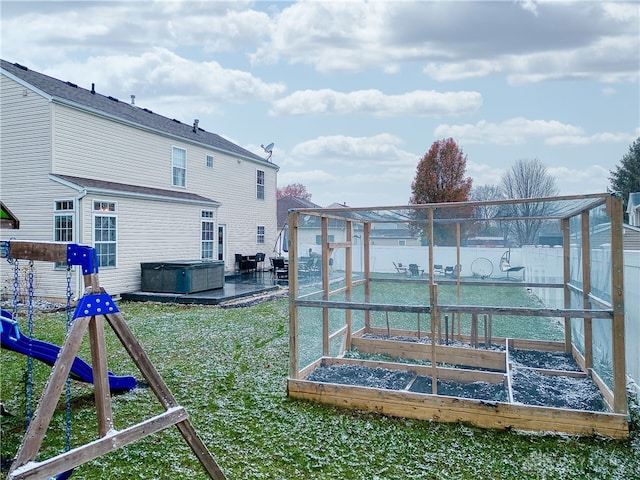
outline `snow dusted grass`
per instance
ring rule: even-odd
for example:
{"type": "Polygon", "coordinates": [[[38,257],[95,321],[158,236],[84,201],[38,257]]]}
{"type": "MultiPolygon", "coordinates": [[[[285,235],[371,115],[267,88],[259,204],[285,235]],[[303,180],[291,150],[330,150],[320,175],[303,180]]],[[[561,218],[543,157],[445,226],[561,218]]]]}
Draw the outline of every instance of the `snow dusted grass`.
{"type": "MultiPolygon", "coordinates": [[[[581,438],[484,430],[463,425],[448,425],[361,413],[287,398],[288,355],[287,300],[277,300],[245,308],[231,309],[150,304],[120,303],[123,315],[181,405],[186,408],[194,425],[229,479],[550,479],[639,479],[640,465],[640,432],[636,426],[629,441],[619,442],[598,438],[581,438]]],[[[193,479],[208,478],[176,429],[172,428],[77,468],[72,479],[193,479]]],[[[3,417],[1,435],[4,478],[8,460],[16,453],[24,428],[24,357],[2,350],[1,401],[14,417],[3,417]]],[[[116,428],[120,429],[162,410],[148,387],[113,396],[113,406],[116,428]]],[[[91,388],[74,381],[73,392],[73,445],[79,445],[94,439],[97,430],[91,388]]],[[[64,334],[64,314],[37,314],[35,337],[60,344],[64,334]]],[[[108,327],[109,369],[120,375],[132,374],[141,378],[108,327]]],[[[45,439],[44,455],[50,455],[64,447],[64,407],[61,403],[50,434],[45,439]]],[[[40,392],[51,368],[36,362],[36,396],[40,392]]],[[[88,339],[82,347],[82,355],[88,359],[88,339]]],[[[633,403],[637,426],[640,409],[633,403]]]]}

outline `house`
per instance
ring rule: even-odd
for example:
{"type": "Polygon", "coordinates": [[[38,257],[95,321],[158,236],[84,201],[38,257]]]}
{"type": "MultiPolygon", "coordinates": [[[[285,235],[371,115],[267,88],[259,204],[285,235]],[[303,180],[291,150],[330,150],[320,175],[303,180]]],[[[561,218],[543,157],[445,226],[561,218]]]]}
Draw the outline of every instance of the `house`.
{"type": "MultiPolygon", "coordinates": [[[[2,211],[7,221],[19,228],[2,231],[1,238],[72,242],[94,246],[98,254],[101,283],[112,296],[139,289],[141,282],[141,263],[174,260],[205,260],[224,261],[227,272],[234,268],[235,254],[251,255],[267,251],[277,239],[276,206],[277,165],[201,127],[197,119],[187,123],[159,115],[149,110],[98,92],[94,83],[89,89],[41,74],[21,65],[2,60],[0,65],[2,150],[0,155],[2,211]]],[[[64,296],[66,270],[63,265],[37,264],[37,297],[58,298],[64,296]]],[[[79,272],[74,272],[73,288],[76,293],[83,288],[79,272]]]]}

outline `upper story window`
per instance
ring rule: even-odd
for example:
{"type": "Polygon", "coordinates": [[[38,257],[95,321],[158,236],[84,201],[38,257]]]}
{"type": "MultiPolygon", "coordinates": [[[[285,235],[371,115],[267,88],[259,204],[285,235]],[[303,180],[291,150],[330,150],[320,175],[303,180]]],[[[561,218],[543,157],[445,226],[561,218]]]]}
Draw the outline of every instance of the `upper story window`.
{"type": "Polygon", "coordinates": [[[262,170],[257,170],[256,175],[256,198],[262,200],[265,198],[265,172],[262,170]]]}
{"type": "Polygon", "coordinates": [[[206,159],[205,164],[207,168],[213,168],[214,164],[214,157],[211,155],[206,155],[206,159]]]}
{"type": "Polygon", "coordinates": [[[98,265],[101,267],[116,267],[117,229],[116,205],[115,202],[94,201],[93,207],[94,213],[94,227],[93,231],[94,239],[94,246],[98,259],[98,265]]]}
{"type": "Polygon", "coordinates": [[[177,186],[186,187],[186,150],[178,147],[172,147],[172,185],[177,186]]]}

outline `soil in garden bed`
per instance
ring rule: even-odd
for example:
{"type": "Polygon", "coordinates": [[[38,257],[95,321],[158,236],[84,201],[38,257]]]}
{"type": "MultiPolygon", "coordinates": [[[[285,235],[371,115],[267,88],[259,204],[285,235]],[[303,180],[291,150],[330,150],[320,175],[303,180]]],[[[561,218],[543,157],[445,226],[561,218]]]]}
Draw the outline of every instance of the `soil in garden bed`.
{"type": "MultiPolygon", "coordinates": [[[[527,368],[515,368],[512,375],[512,387],[515,402],[530,405],[607,412],[606,406],[597,387],[589,378],[544,375],[527,368]]],[[[405,390],[413,376],[410,372],[357,365],[333,365],[317,367],[306,379],[315,382],[369,387],[393,390],[405,390]]],[[[508,402],[508,394],[503,384],[492,384],[484,382],[474,382],[466,383],[438,380],[438,395],[451,396],[488,401],[508,402]]],[[[418,376],[408,390],[412,392],[430,394],[432,390],[431,377],[418,376]]]]}
{"type": "MultiPolygon", "coordinates": [[[[309,381],[357,386],[362,386],[393,390],[405,390],[414,375],[408,372],[372,367],[353,365],[333,365],[317,367],[307,378],[309,381]]],[[[490,401],[507,401],[507,393],[502,384],[491,384],[483,382],[462,383],[451,381],[438,380],[438,395],[452,396],[490,401]]],[[[418,376],[413,383],[409,391],[419,393],[432,393],[432,378],[424,376],[418,376]]]]}
{"type": "Polygon", "coordinates": [[[534,350],[516,349],[510,349],[509,352],[510,359],[514,365],[518,365],[535,368],[571,371],[582,371],[582,370],[570,353],[561,352],[550,352],[534,350]]]}
{"type": "Polygon", "coordinates": [[[512,382],[513,398],[515,402],[531,405],[602,412],[608,411],[601,393],[595,383],[590,378],[582,378],[542,374],[531,369],[515,367],[512,372],[512,382]]]}
{"type": "MultiPolygon", "coordinates": [[[[410,336],[376,335],[378,334],[364,333],[361,338],[366,339],[377,339],[395,341],[399,341],[417,343],[422,343],[428,345],[432,344],[431,343],[430,337],[425,335],[420,337],[410,336]]],[[[450,338],[447,342],[443,333],[442,338],[440,343],[436,343],[439,345],[462,348],[474,348],[467,342],[461,342],[450,338]]],[[[477,350],[505,351],[505,347],[502,345],[491,344],[486,349],[484,342],[479,341],[477,350]]]]}

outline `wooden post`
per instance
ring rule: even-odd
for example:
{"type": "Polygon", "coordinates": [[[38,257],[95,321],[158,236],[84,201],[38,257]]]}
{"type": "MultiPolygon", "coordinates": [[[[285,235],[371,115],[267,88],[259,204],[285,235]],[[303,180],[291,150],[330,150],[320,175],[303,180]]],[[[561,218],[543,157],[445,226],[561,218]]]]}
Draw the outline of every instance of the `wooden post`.
{"type": "MultiPolygon", "coordinates": [[[[364,251],[363,255],[364,257],[364,276],[365,280],[364,289],[364,303],[369,303],[371,294],[370,287],[370,238],[371,224],[367,222],[364,223],[363,240],[362,238],[364,251]]],[[[365,331],[370,332],[370,311],[365,311],[365,331]]]]}
{"type": "Polygon", "coordinates": [[[431,359],[432,389],[432,394],[437,395],[437,369],[436,346],[435,336],[436,324],[439,318],[438,305],[438,285],[433,283],[430,287],[431,307],[431,359]]]}
{"type": "MultiPolygon", "coordinates": [[[[568,286],[571,282],[570,258],[571,254],[570,231],[570,220],[565,218],[561,220],[561,229],[563,237],[563,280],[564,308],[571,308],[571,292],[568,286]]],[[[572,345],[571,318],[569,317],[564,317],[565,350],[566,353],[570,353],[572,345]]]]}
{"type": "MultiPolygon", "coordinates": [[[[328,242],[328,217],[324,216],[321,219],[321,229],[322,257],[323,263],[322,276],[323,298],[325,300],[329,300],[330,290],[328,271],[329,264],[328,259],[330,254],[328,242]]],[[[327,307],[323,307],[322,311],[323,323],[323,337],[322,341],[323,349],[323,356],[329,356],[330,348],[330,342],[329,337],[330,333],[329,310],[327,307]]]]}
{"type": "MultiPolygon", "coordinates": [[[[353,226],[351,221],[346,221],[346,241],[347,245],[345,249],[345,289],[346,287],[345,296],[347,302],[352,302],[352,271],[353,267],[352,264],[353,259],[352,238],[352,230],[353,226]]],[[[352,313],[351,309],[345,309],[345,322],[346,328],[344,345],[346,350],[351,350],[352,322],[352,313]]]]}
{"type": "Polygon", "coordinates": [[[300,214],[294,211],[288,213],[288,221],[289,243],[288,247],[289,255],[289,273],[288,278],[289,292],[289,346],[290,354],[289,377],[293,379],[298,379],[300,370],[299,357],[299,313],[298,308],[295,303],[298,292],[298,285],[297,270],[291,270],[292,260],[296,266],[297,264],[298,234],[299,218],[300,214]]]}
{"type": "Polygon", "coordinates": [[[625,369],[625,332],[624,309],[624,272],[623,249],[623,216],[622,199],[618,196],[610,196],[607,200],[607,208],[611,221],[611,298],[613,310],[613,319],[611,323],[612,339],[612,352],[614,409],[615,413],[627,413],[627,409],[625,369]]]}
{"type": "Polygon", "coordinates": [[[478,347],[478,315],[475,311],[471,316],[471,330],[470,335],[471,345],[474,349],[478,347]]]}
{"type": "Polygon", "coordinates": [[[108,372],[106,346],[104,332],[104,318],[102,315],[92,316],[89,325],[89,332],[92,360],[94,390],[94,394],[96,405],[99,435],[104,438],[113,428],[113,418],[110,391],[108,381],[108,372]]]}
{"type": "MultiPolygon", "coordinates": [[[[582,251],[582,258],[583,308],[590,308],[589,294],[591,293],[591,268],[590,231],[589,212],[586,211],[581,213],[581,233],[582,241],[581,245],[582,251]]],[[[584,332],[585,367],[587,370],[593,367],[593,349],[592,326],[592,318],[583,318],[584,332]]]]}

